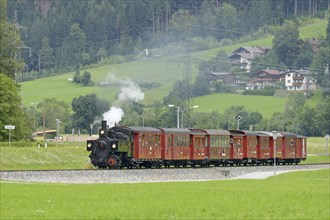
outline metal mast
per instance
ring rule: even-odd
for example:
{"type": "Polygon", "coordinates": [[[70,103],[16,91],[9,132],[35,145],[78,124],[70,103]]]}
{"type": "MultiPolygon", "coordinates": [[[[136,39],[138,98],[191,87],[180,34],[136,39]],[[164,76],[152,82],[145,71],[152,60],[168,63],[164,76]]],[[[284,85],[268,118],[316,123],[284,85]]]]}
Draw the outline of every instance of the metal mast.
{"type": "Polygon", "coordinates": [[[192,104],[193,99],[192,88],[192,80],[191,59],[191,53],[190,48],[191,40],[190,33],[188,33],[187,40],[186,52],[185,53],[184,58],[183,77],[185,89],[184,87],[184,99],[183,108],[187,109],[186,114],[182,115],[182,119],[184,123],[183,126],[186,127],[192,127],[192,122],[193,124],[192,117],[192,110],[193,102],[192,104]]]}

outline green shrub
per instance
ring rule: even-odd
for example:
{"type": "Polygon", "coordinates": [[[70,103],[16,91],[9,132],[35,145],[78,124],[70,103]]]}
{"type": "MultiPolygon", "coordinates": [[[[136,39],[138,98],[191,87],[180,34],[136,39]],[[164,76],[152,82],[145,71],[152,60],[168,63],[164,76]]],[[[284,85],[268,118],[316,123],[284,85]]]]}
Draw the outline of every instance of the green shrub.
{"type": "Polygon", "coordinates": [[[274,96],[275,92],[275,89],[265,89],[263,90],[247,90],[243,91],[243,95],[250,95],[265,96],[274,96]]]}

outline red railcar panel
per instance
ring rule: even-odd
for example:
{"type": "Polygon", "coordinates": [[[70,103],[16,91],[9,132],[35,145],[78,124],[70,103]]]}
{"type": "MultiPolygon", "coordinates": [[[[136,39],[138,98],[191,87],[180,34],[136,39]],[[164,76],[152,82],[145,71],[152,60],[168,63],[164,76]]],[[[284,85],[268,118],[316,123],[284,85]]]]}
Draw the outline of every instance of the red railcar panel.
{"type": "Polygon", "coordinates": [[[185,129],[165,128],[161,128],[162,134],[162,159],[167,160],[188,160],[190,157],[190,145],[189,143],[190,131],[185,129]]]}
{"type": "Polygon", "coordinates": [[[258,158],[257,157],[257,138],[256,133],[255,135],[247,136],[244,137],[243,141],[243,149],[244,155],[243,153],[243,158],[254,159],[258,158]]]}
{"type": "Polygon", "coordinates": [[[208,155],[211,160],[230,159],[230,145],[229,141],[230,137],[230,132],[222,130],[217,131],[211,130],[206,130],[208,134],[208,147],[209,151],[208,155]]]}
{"type": "Polygon", "coordinates": [[[206,132],[203,131],[199,131],[195,129],[191,129],[190,138],[190,159],[193,160],[204,160],[209,158],[209,155],[207,155],[207,136],[206,132]]]}
{"type": "Polygon", "coordinates": [[[230,152],[230,159],[235,160],[239,159],[239,160],[243,159],[243,135],[239,134],[232,134],[231,132],[230,139],[230,145],[231,143],[230,152]]]}
{"type": "Polygon", "coordinates": [[[208,129],[202,130],[194,129],[195,131],[199,131],[205,133],[206,133],[206,156],[207,156],[209,160],[214,160],[229,159],[230,157],[230,145],[229,141],[230,137],[230,133],[229,131],[221,130],[214,130],[208,129]]]}
{"type": "Polygon", "coordinates": [[[296,159],[305,159],[306,157],[306,137],[299,135],[298,135],[296,139],[296,159]]]}
{"type": "Polygon", "coordinates": [[[295,146],[297,145],[295,144],[296,138],[296,134],[291,133],[287,132],[281,132],[282,136],[283,134],[282,141],[282,159],[294,159],[296,158],[295,154],[296,154],[295,146]]]}
{"type": "Polygon", "coordinates": [[[258,143],[257,148],[257,158],[259,159],[266,160],[271,158],[271,147],[270,140],[271,142],[271,137],[267,135],[259,135],[258,133],[258,137],[257,139],[258,143]]]}
{"type": "Polygon", "coordinates": [[[142,127],[124,127],[132,133],[133,139],[133,146],[134,158],[144,160],[153,160],[160,159],[161,157],[161,134],[160,130],[154,128],[142,127]]]}
{"type": "Polygon", "coordinates": [[[232,137],[233,137],[234,144],[239,146],[239,148],[235,150],[235,146],[233,147],[232,145],[232,158],[235,159],[256,159],[257,157],[257,134],[256,132],[248,131],[234,130],[230,130],[231,136],[232,137]],[[237,139],[239,140],[236,141],[242,141],[242,143],[238,143],[238,142],[235,144],[235,140],[238,136],[242,136],[242,140],[237,139]],[[242,149],[240,149],[240,144],[241,146],[242,149]]]}

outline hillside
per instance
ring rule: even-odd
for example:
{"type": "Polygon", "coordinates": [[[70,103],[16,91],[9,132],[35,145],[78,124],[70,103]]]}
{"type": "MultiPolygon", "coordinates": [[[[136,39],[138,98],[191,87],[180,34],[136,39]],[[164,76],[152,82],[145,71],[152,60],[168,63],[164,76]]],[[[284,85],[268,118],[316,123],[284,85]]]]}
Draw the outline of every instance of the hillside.
{"type": "MultiPolygon", "coordinates": [[[[92,75],[92,79],[97,85],[90,87],[82,87],[71,82],[68,79],[73,77],[73,72],[61,75],[22,83],[22,88],[21,93],[23,104],[28,107],[32,103],[39,102],[44,98],[55,98],[59,100],[63,100],[70,104],[73,98],[82,95],[93,93],[97,94],[101,98],[109,101],[114,102],[120,90],[119,84],[112,84],[110,80],[110,86],[97,86],[101,81],[109,81],[112,76],[127,81],[127,77],[135,82],[156,82],[161,84],[161,86],[145,91],[145,96],[144,103],[149,104],[157,100],[161,100],[172,88],[174,82],[183,78],[183,64],[174,62],[183,56],[177,55],[178,56],[161,57],[157,59],[144,60],[114,65],[106,65],[95,68],[87,69],[92,75]]],[[[272,97],[264,98],[241,96],[238,103],[231,102],[232,96],[228,95],[213,94],[208,96],[199,97],[194,99],[194,103],[200,105],[199,111],[207,111],[210,109],[216,109],[221,112],[224,109],[232,105],[237,105],[242,102],[242,105],[246,105],[249,110],[253,111],[257,110],[268,116],[274,111],[281,111],[284,107],[285,99],[277,99],[275,106],[264,105],[264,103],[273,103],[272,97]],[[222,100],[226,96],[227,101],[218,106],[209,100],[219,99],[220,95],[222,100]],[[255,103],[250,105],[248,103],[255,103]]],[[[270,46],[272,41],[272,37],[268,37],[252,41],[200,52],[192,53],[192,57],[206,60],[214,56],[220,49],[229,52],[241,46],[248,45],[255,45],[270,46]]],[[[307,38],[325,36],[325,32],[327,20],[318,20],[314,23],[300,28],[300,34],[301,38],[307,38]]],[[[198,64],[194,63],[192,66],[193,75],[196,76],[197,72],[198,64]]]]}

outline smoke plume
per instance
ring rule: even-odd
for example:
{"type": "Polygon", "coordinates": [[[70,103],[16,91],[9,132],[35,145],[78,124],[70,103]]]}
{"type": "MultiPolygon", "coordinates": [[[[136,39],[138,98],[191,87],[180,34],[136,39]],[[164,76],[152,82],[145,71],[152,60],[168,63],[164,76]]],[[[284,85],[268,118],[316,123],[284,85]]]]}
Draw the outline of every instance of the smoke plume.
{"type": "Polygon", "coordinates": [[[124,115],[124,111],[119,107],[113,107],[115,106],[111,107],[109,111],[105,112],[103,115],[103,119],[107,121],[107,124],[111,127],[113,127],[116,123],[120,122],[122,118],[124,115]]]}
{"type": "MultiPolygon", "coordinates": [[[[116,84],[120,85],[120,92],[118,96],[118,100],[114,103],[118,103],[115,105],[118,105],[120,101],[139,101],[144,99],[144,94],[141,90],[138,84],[134,82],[130,79],[129,78],[125,78],[124,80],[116,78],[114,74],[110,74],[107,80],[111,82],[111,84],[116,84]]],[[[122,117],[124,117],[124,112],[120,107],[112,106],[109,111],[105,112],[103,115],[103,119],[108,121],[107,122],[107,123],[110,127],[121,121],[122,117]]]]}

